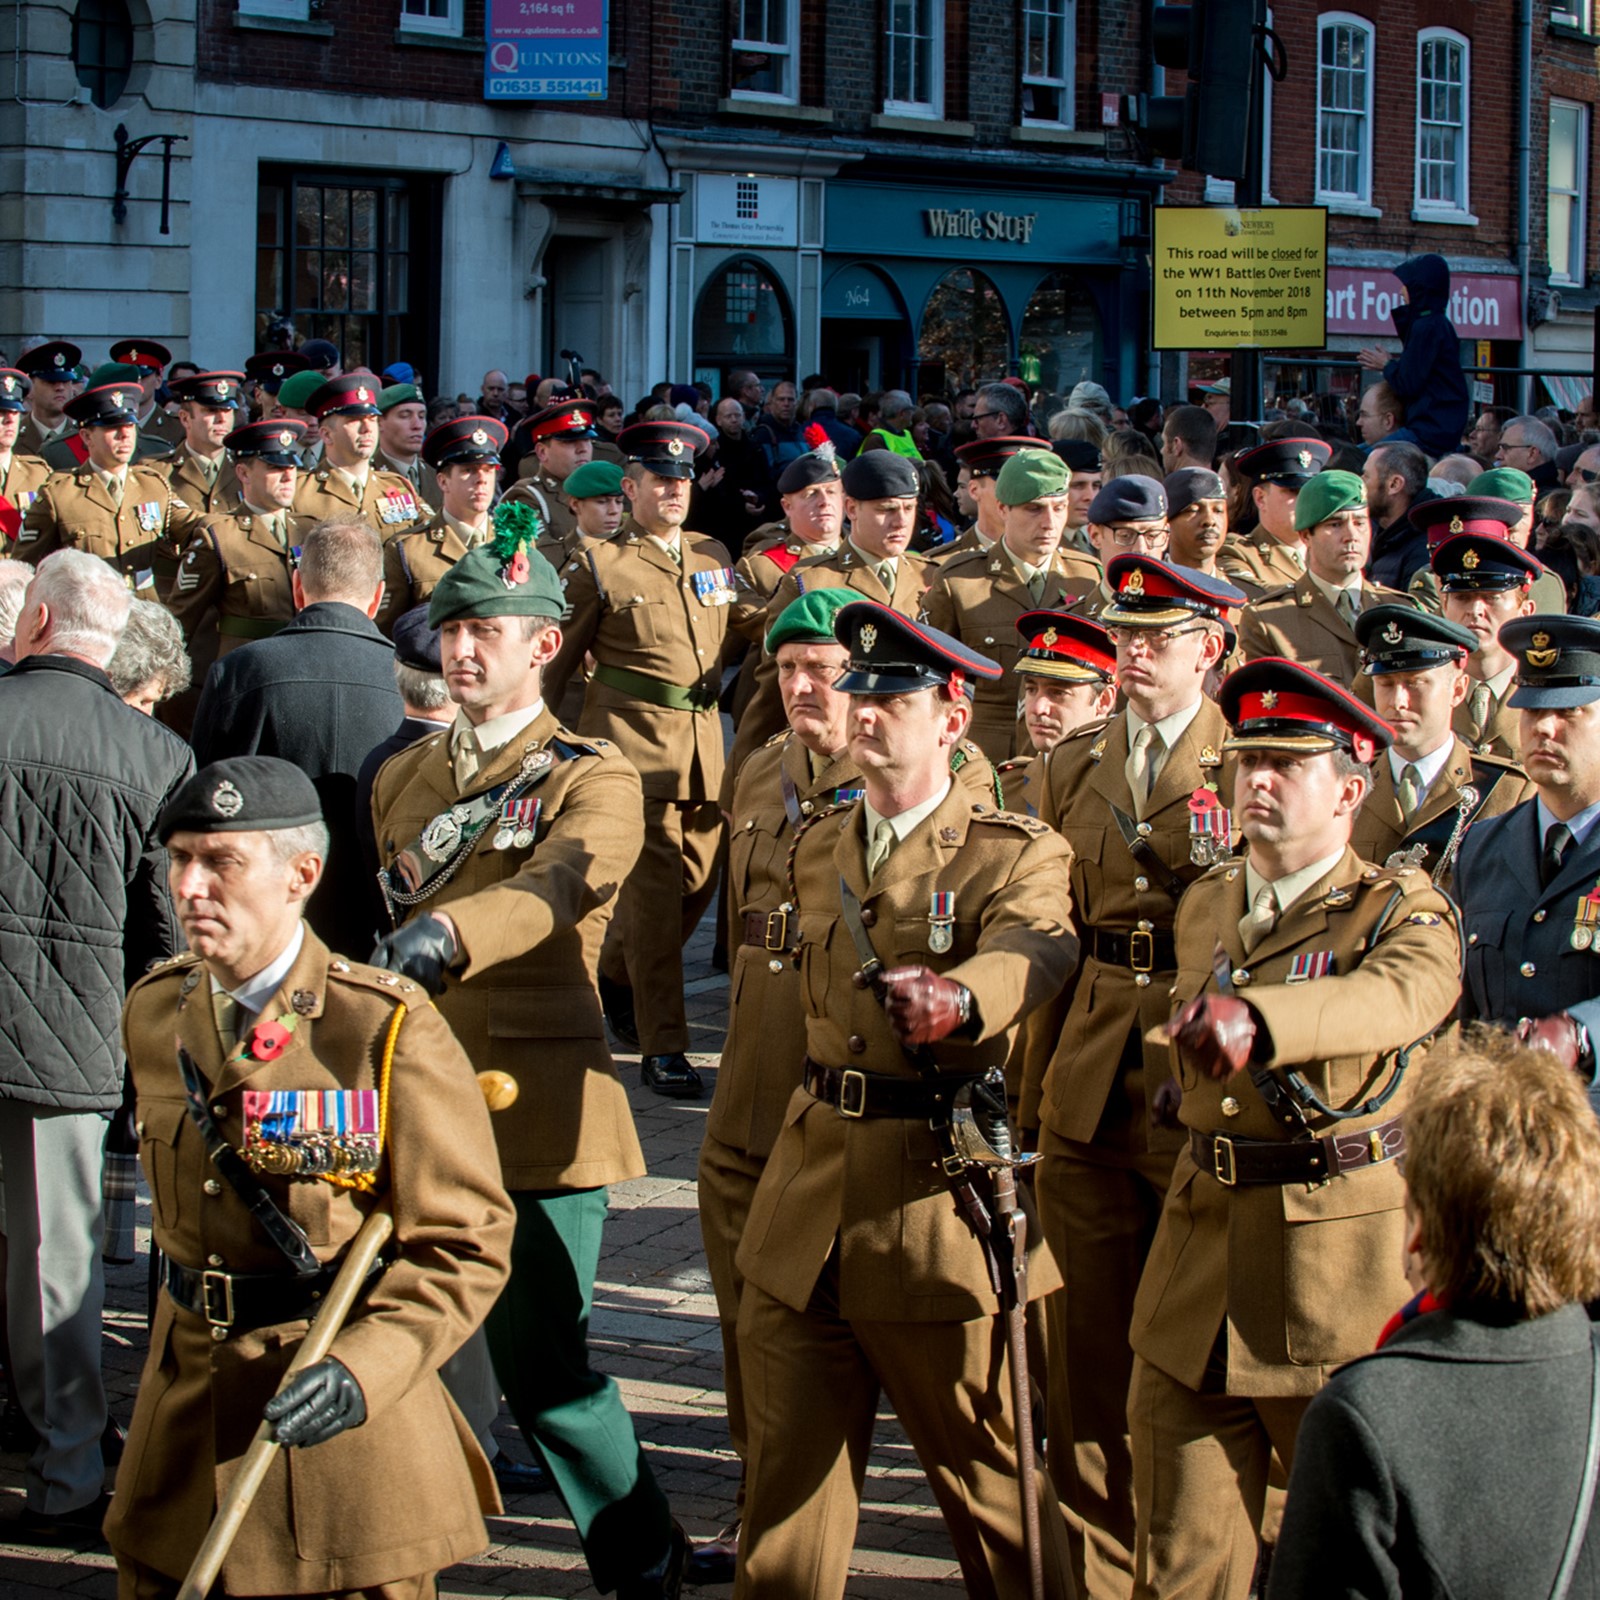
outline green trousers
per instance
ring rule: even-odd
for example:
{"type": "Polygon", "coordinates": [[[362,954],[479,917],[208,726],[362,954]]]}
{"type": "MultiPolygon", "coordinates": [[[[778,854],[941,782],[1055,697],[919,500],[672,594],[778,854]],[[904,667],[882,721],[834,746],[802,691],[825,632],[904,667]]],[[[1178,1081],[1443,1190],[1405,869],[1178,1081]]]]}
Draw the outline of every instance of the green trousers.
{"type": "Polygon", "coordinates": [[[536,1446],[574,1522],[596,1587],[604,1592],[658,1562],[668,1549],[673,1525],[668,1503],[650,1470],[615,1381],[590,1369],[586,1334],[608,1195],[604,1187],[582,1191],[513,1193],[517,1216],[509,1282],[484,1324],[495,1370],[511,1411],[525,1437],[536,1446]]]}

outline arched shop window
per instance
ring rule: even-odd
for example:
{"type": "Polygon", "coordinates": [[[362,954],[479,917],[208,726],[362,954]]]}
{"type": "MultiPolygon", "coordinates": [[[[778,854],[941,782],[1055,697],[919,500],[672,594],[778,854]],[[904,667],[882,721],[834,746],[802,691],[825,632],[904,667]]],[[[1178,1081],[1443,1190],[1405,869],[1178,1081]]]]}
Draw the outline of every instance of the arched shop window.
{"type": "Polygon", "coordinates": [[[1101,366],[1100,321],[1091,296],[1070,272],[1051,272],[1037,286],[1024,313],[1019,344],[1019,375],[1048,393],[1067,395],[1077,383],[1086,379],[1099,380],[1101,366]]]}
{"type": "Polygon", "coordinates": [[[743,257],[730,261],[709,280],[700,294],[695,313],[693,336],[696,368],[745,364],[761,370],[785,370],[793,360],[793,320],[785,294],[771,271],[757,258],[743,257]]]}
{"type": "MultiPolygon", "coordinates": [[[[958,268],[945,275],[933,290],[924,309],[918,339],[918,355],[925,380],[936,377],[930,368],[942,368],[944,385],[949,393],[1007,375],[1010,348],[1008,320],[998,291],[987,275],[969,268],[958,268]]],[[[928,389],[929,383],[924,380],[918,387],[928,389]]]]}

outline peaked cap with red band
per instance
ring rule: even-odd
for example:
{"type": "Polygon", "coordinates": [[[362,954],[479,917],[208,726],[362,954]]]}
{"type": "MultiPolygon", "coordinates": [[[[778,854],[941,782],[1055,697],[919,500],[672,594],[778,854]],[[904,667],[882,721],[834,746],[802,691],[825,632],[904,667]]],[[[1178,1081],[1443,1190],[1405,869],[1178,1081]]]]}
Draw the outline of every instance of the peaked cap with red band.
{"type": "Polygon", "coordinates": [[[624,429],[617,437],[617,443],[629,460],[638,463],[657,476],[682,479],[693,478],[695,457],[710,447],[712,440],[705,430],[695,425],[681,422],[645,422],[624,429]]]}
{"type": "Polygon", "coordinates": [[[834,685],[841,692],[858,695],[895,695],[948,686],[952,693],[971,694],[967,678],[1000,679],[1003,674],[999,664],[971,650],[951,636],[871,600],[858,600],[841,607],[834,621],[834,637],[849,650],[850,666],[834,685]]]}
{"type": "Polygon", "coordinates": [[[245,375],[238,371],[212,371],[191,375],[170,386],[173,394],[180,400],[191,401],[210,409],[237,409],[245,375]]]}
{"type": "Polygon", "coordinates": [[[112,361],[137,366],[149,372],[161,373],[173,360],[172,353],[167,347],[153,340],[129,338],[120,340],[111,346],[109,354],[112,361]]]}
{"type": "Polygon", "coordinates": [[[973,476],[997,476],[1007,460],[1023,449],[1049,450],[1049,440],[1022,436],[1000,436],[971,441],[956,448],[954,452],[961,466],[967,467],[973,476]]]}
{"type": "Polygon", "coordinates": [[[580,398],[560,401],[542,409],[528,420],[525,436],[528,443],[542,439],[591,439],[595,437],[596,408],[593,402],[580,398]]]}
{"type": "Polygon", "coordinates": [[[345,374],[327,380],[309,396],[308,409],[319,419],[330,415],[375,416],[379,415],[378,400],[380,385],[376,379],[368,375],[345,374]]]}
{"type": "Polygon", "coordinates": [[[87,390],[68,403],[64,409],[67,415],[82,427],[118,427],[137,422],[136,409],[143,397],[139,385],[135,383],[105,384],[87,390]]]}
{"type": "Polygon", "coordinates": [[[1224,745],[1225,750],[1277,750],[1311,754],[1343,749],[1358,761],[1369,762],[1394,741],[1395,731],[1362,702],[1340,686],[1296,662],[1276,657],[1260,657],[1233,672],[1223,681],[1217,699],[1222,712],[1234,731],[1224,745]]]}
{"type": "Polygon", "coordinates": [[[1025,646],[1014,668],[1018,674],[1047,677],[1063,681],[1107,683],[1113,678],[1116,664],[1115,648],[1106,629],[1097,622],[1065,611],[1037,610],[1023,614],[1014,625],[1025,646]]]}
{"type": "Polygon", "coordinates": [[[1412,507],[1409,516],[1411,526],[1426,535],[1430,552],[1436,549],[1446,540],[1457,535],[1472,534],[1508,540],[1511,528],[1524,518],[1525,508],[1507,500],[1485,496],[1459,495],[1427,501],[1412,507]]]}
{"type": "Polygon", "coordinates": [[[1107,626],[1168,627],[1198,616],[1227,623],[1231,611],[1246,604],[1247,594],[1225,580],[1148,555],[1131,554],[1114,557],[1106,568],[1106,580],[1116,597],[1099,618],[1107,626]]]}

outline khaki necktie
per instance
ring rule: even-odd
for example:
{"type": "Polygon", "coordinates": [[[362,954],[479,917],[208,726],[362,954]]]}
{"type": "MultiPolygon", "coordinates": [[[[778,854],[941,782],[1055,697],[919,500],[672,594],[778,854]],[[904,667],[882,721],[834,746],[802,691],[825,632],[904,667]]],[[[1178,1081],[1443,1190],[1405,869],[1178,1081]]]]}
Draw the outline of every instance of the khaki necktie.
{"type": "Polygon", "coordinates": [[[896,841],[892,824],[886,818],[875,825],[867,850],[866,863],[869,879],[874,876],[890,856],[896,841]]]}
{"type": "Polygon", "coordinates": [[[1251,908],[1238,924],[1238,930],[1246,955],[1250,954],[1271,931],[1277,919],[1276,897],[1270,885],[1262,888],[1258,891],[1251,908]]]}
{"type": "Polygon", "coordinates": [[[676,543],[666,547],[666,554],[673,563],[681,569],[682,563],[682,554],[680,545],[676,543]]]}
{"type": "Polygon", "coordinates": [[[239,1006],[233,995],[224,989],[215,989],[212,994],[212,1004],[217,1030],[224,1054],[231,1052],[237,1043],[237,1026],[239,1018],[239,1006]]]}
{"type": "Polygon", "coordinates": [[[1470,694],[1469,709],[1473,731],[1473,743],[1481,742],[1486,734],[1491,711],[1492,693],[1489,683],[1480,681],[1475,683],[1470,694]]]}
{"type": "Polygon", "coordinates": [[[874,565],[873,570],[883,587],[886,593],[892,601],[895,589],[896,570],[893,563],[886,561],[874,565]]]}
{"type": "Polygon", "coordinates": [[[1342,619],[1353,629],[1359,613],[1359,603],[1357,594],[1354,590],[1346,588],[1340,591],[1337,603],[1337,609],[1342,619]]]}
{"type": "Polygon", "coordinates": [[[220,472],[221,458],[209,458],[198,456],[193,458],[208,486],[214,487],[220,472]]]}
{"type": "Polygon", "coordinates": [[[1035,606],[1043,603],[1046,578],[1045,572],[1041,570],[1035,573],[1028,581],[1027,586],[1035,606]]]}
{"type": "Polygon", "coordinates": [[[106,480],[107,489],[116,507],[120,510],[124,502],[125,494],[125,480],[114,476],[106,480]]]}
{"type": "Polygon", "coordinates": [[[1125,774],[1135,805],[1135,815],[1142,818],[1145,806],[1153,785],[1158,742],[1158,736],[1153,726],[1146,724],[1140,728],[1136,734],[1125,765],[1125,774]]]}
{"type": "Polygon", "coordinates": [[[1398,788],[1398,796],[1403,816],[1407,821],[1414,814],[1425,792],[1425,788],[1419,768],[1414,763],[1407,763],[1402,772],[1398,788]]]}
{"type": "Polygon", "coordinates": [[[472,782],[480,769],[481,755],[477,738],[472,728],[464,728],[457,735],[452,759],[453,771],[458,790],[465,790],[472,782]]]}

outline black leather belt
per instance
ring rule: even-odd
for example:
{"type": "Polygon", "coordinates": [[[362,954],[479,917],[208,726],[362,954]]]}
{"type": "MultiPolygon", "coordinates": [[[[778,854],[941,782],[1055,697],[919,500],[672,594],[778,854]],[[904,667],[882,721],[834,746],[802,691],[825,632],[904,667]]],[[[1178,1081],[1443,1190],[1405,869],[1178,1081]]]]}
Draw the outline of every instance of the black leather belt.
{"type": "Polygon", "coordinates": [[[742,928],[742,943],[775,952],[785,952],[789,946],[791,908],[786,905],[768,912],[748,912],[744,914],[742,928]]]}
{"type": "MultiPolygon", "coordinates": [[[[165,1263],[165,1288],[177,1306],[206,1320],[217,1337],[307,1318],[314,1313],[333,1282],[339,1266],[335,1262],[311,1277],[296,1277],[286,1274],[232,1274],[219,1270],[192,1269],[168,1258],[165,1263]]],[[[382,1262],[374,1267],[374,1275],[384,1269],[382,1262]]]]}
{"type": "Polygon", "coordinates": [[[804,1087],[814,1098],[835,1108],[843,1118],[880,1117],[918,1119],[929,1117],[942,1106],[948,1106],[961,1086],[978,1080],[982,1074],[957,1074],[937,1083],[821,1065],[807,1058],[804,1065],[804,1087]]]}
{"type": "Polygon", "coordinates": [[[1405,1140],[1400,1117],[1396,1117],[1365,1130],[1331,1134],[1315,1140],[1276,1141],[1243,1139],[1197,1130],[1190,1131],[1190,1152],[1198,1167],[1226,1187],[1320,1182],[1348,1171],[1396,1159],[1404,1153],[1405,1140]]]}
{"type": "Polygon", "coordinates": [[[1138,973],[1176,970],[1177,964],[1174,935],[1170,929],[1136,930],[1125,933],[1104,932],[1090,929],[1089,948],[1095,959],[1106,965],[1127,967],[1138,973]]]}

